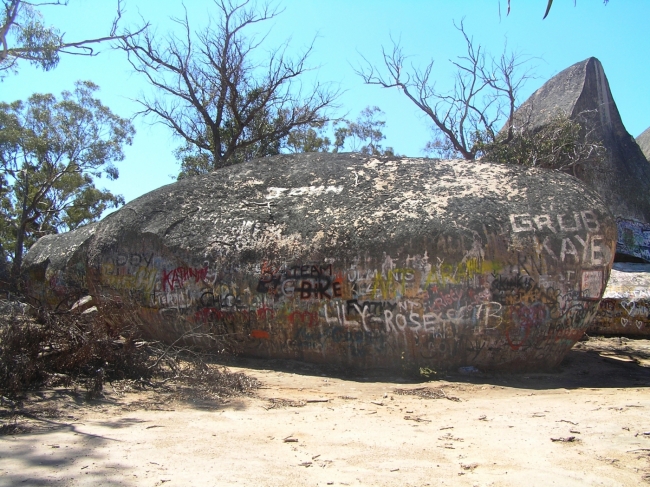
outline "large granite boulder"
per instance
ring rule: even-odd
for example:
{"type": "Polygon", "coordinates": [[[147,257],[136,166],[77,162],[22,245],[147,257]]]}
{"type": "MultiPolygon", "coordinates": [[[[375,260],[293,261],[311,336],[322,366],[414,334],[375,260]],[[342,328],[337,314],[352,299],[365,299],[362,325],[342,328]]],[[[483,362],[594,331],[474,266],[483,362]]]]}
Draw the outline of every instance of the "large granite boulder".
{"type": "MultiPolygon", "coordinates": [[[[136,305],[143,329],[151,336],[171,342],[188,331],[194,344],[208,346],[212,344],[202,333],[220,334],[238,352],[254,356],[290,358],[363,367],[401,368],[404,364],[441,369],[472,365],[488,369],[528,369],[555,366],[585,330],[596,312],[613,261],[616,237],[615,219],[597,194],[567,174],[486,163],[316,153],[260,159],[165,186],[134,200],[99,223],[89,241],[78,238],[85,256],[87,288],[98,302],[122,300],[136,305]]],[[[40,255],[56,252],[46,240],[29,250],[40,255]]],[[[46,262],[29,255],[25,262],[46,262]]]]}
{"type": "Polygon", "coordinates": [[[592,131],[592,135],[601,140],[607,149],[606,157],[580,166],[575,174],[599,194],[617,218],[650,224],[650,164],[632,136],[626,131],[611,93],[607,78],[599,60],[593,57],[573,65],[557,74],[536,91],[516,112],[515,119],[520,123],[528,123],[532,129],[547,124],[559,111],[584,124],[587,131],[592,131]]]}
{"type": "Polygon", "coordinates": [[[636,141],[639,146],[644,154],[646,159],[650,161],[650,127],[641,134],[636,138],[636,141]]]}

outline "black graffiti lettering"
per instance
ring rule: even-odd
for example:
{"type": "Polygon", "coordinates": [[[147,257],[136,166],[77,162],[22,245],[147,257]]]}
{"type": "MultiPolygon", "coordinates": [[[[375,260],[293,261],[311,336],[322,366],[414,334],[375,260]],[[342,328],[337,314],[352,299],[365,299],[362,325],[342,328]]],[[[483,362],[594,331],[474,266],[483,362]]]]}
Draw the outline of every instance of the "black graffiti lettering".
{"type": "Polygon", "coordinates": [[[328,293],[326,292],[329,290],[330,284],[329,280],[325,280],[320,279],[316,284],[318,295],[320,299],[325,298],[329,300],[332,296],[328,293]]]}
{"type": "Polygon", "coordinates": [[[142,257],[145,262],[147,265],[147,267],[149,267],[153,259],[153,254],[152,252],[149,256],[149,259],[147,259],[145,254],[142,254],[142,257]]]}
{"type": "Polygon", "coordinates": [[[493,274],[494,279],[491,285],[492,290],[500,291],[513,290],[513,289],[529,291],[535,284],[532,278],[528,276],[517,274],[513,276],[505,277],[501,275],[497,275],[493,274]]]}
{"type": "Polygon", "coordinates": [[[335,298],[339,298],[343,296],[342,295],[341,283],[337,281],[338,282],[334,282],[332,287],[333,289],[333,294],[335,298]]]}
{"type": "Polygon", "coordinates": [[[332,295],[328,292],[331,285],[330,279],[318,279],[316,280],[306,279],[301,281],[300,285],[298,289],[300,293],[300,298],[304,301],[313,297],[319,299],[331,299],[332,295]]]}
{"type": "Polygon", "coordinates": [[[203,308],[220,308],[220,300],[214,296],[213,292],[207,291],[202,294],[199,300],[200,303],[203,308]]]}
{"type": "Polygon", "coordinates": [[[305,300],[311,298],[312,291],[312,287],[311,282],[307,280],[303,280],[301,283],[300,290],[300,295],[301,299],[305,300]]]}

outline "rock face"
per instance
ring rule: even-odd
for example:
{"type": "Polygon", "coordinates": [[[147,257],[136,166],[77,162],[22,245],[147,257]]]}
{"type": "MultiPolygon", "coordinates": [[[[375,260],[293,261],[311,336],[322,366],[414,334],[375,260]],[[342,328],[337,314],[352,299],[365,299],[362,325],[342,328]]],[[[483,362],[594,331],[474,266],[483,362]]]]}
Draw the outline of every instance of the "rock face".
{"type": "MultiPolygon", "coordinates": [[[[443,369],[472,365],[483,369],[531,369],[555,366],[582,334],[597,311],[615,253],[616,221],[600,198],[571,176],[541,170],[481,163],[317,153],[266,158],[176,182],[134,200],[84,234],[66,237],[78,244],[66,267],[85,264],[85,274],[45,266],[40,300],[50,300],[57,290],[48,290],[53,275],[85,279],[85,287],[97,302],[121,300],[136,303],[143,328],[151,335],[170,342],[186,332],[220,334],[237,352],[253,356],[287,358],[352,366],[401,368],[405,365],[443,369]]],[[[41,269],[54,252],[54,237],[37,242],[25,258],[27,265],[41,269]]],[[[214,343],[194,337],[194,343],[207,346],[214,343]]]]}
{"type": "Polygon", "coordinates": [[[650,161],[650,127],[641,134],[636,138],[636,141],[639,146],[644,154],[646,159],[650,161]]]}
{"type": "Polygon", "coordinates": [[[645,337],[650,336],[650,264],[628,263],[615,263],[613,268],[597,315],[587,331],[590,334],[645,337]]]}
{"type": "Polygon", "coordinates": [[[650,263],[650,225],[641,223],[633,220],[618,218],[617,221],[618,230],[617,253],[640,258],[650,263]]]}
{"type": "Polygon", "coordinates": [[[99,223],[94,223],[67,233],[43,236],[29,251],[24,258],[25,275],[27,286],[27,292],[36,305],[47,305],[53,308],[72,304],[80,297],[87,293],[88,285],[86,277],[87,261],[87,243],[94,234],[99,223]]]}
{"type": "Polygon", "coordinates": [[[600,195],[617,218],[625,219],[650,224],[650,164],[632,136],[626,131],[613,98],[602,65],[597,59],[592,57],[567,68],[549,80],[528,99],[515,114],[518,121],[529,121],[532,128],[545,125],[559,110],[573,119],[579,119],[593,134],[601,139],[607,149],[607,156],[602,160],[581,166],[576,175],[600,195]]]}

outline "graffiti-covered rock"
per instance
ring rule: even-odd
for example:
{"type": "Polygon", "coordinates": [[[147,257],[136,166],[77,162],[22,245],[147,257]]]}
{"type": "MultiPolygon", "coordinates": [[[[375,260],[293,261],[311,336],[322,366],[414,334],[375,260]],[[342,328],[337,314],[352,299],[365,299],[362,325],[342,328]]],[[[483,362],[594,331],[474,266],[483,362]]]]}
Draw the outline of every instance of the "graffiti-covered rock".
{"type": "Polygon", "coordinates": [[[479,368],[537,368],[555,366],[583,333],[596,312],[613,260],[616,237],[615,220],[599,196],[571,176],[541,170],[474,162],[316,153],[274,156],[176,182],[134,200],[98,224],[86,250],[88,289],[97,301],[122,299],[136,304],[144,328],[151,336],[170,341],[191,330],[195,344],[210,345],[203,332],[224,336],[236,351],[253,356],[289,358],[354,366],[401,368],[404,364],[441,369],[472,365],[479,368]]]}
{"type": "Polygon", "coordinates": [[[575,168],[575,175],[598,192],[615,216],[621,219],[650,224],[650,164],[634,139],[626,130],[612,95],[607,79],[600,61],[592,57],[563,70],[544,84],[520,107],[515,115],[516,120],[529,124],[532,129],[547,124],[559,111],[582,124],[591,137],[601,140],[607,150],[605,156],[575,168]]]}
{"type": "Polygon", "coordinates": [[[635,257],[650,263],[650,225],[633,220],[617,218],[618,237],[616,250],[618,254],[635,257]]]}
{"type": "Polygon", "coordinates": [[[587,331],[591,334],[608,335],[646,337],[650,336],[650,264],[634,263],[615,263],[597,314],[587,331]]]}

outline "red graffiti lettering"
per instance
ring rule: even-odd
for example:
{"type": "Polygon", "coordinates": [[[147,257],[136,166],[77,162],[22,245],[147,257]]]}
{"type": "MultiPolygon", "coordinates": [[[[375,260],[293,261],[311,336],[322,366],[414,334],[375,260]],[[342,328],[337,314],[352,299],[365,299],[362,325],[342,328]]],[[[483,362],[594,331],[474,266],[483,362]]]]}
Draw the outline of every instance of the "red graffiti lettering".
{"type": "Polygon", "coordinates": [[[507,329],[505,335],[509,345],[513,351],[518,351],[523,345],[528,337],[530,333],[530,328],[526,326],[525,330],[525,334],[524,336],[519,343],[517,343],[513,342],[510,336],[510,331],[507,329]]]}
{"type": "Polygon", "coordinates": [[[318,313],[305,311],[306,312],[295,311],[288,315],[288,320],[291,325],[297,324],[298,325],[306,325],[311,328],[318,324],[318,313]]]}
{"type": "Polygon", "coordinates": [[[222,318],[222,312],[215,308],[204,308],[197,311],[194,315],[194,322],[202,322],[206,323],[215,322],[222,318]]]}
{"type": "Polygon", "coordinates": [[[163,270],[162,284],[164,291],[171,290],[182,287],[185,282],[192,279],[197,283],[206,278],[208,270],[207,268],[195,268],[183,267],[181,266],[176,268],[169,272],[163,270]]]}
{"type": "Polygon", "coordinates": [[[259,319],[264,319],[268,318],[273,320],[275,316],[275,312],[273,308],[270,308],[265,306],[260,308],[256,311],[258,320],[259,319]]]}
{"type": "Polygon", "coordinates": [[[259,330],[253,330],[249,333],[251,338],[262,339],[269,339],[270,337],[269,333],[267,331],[259,330]]]}

